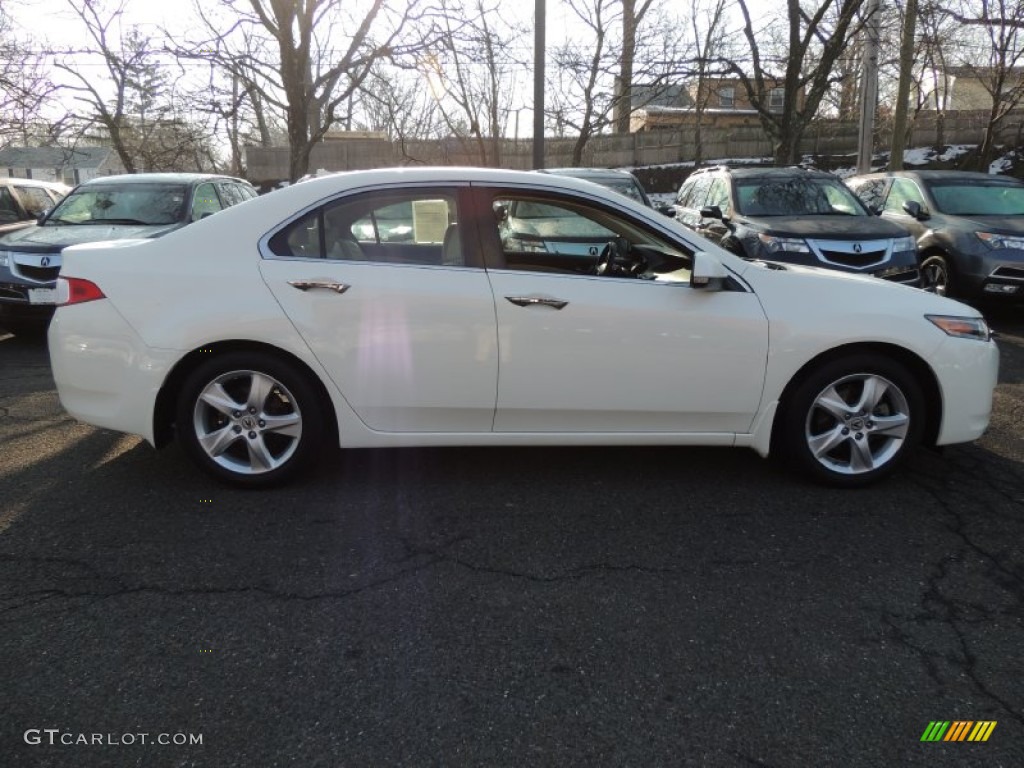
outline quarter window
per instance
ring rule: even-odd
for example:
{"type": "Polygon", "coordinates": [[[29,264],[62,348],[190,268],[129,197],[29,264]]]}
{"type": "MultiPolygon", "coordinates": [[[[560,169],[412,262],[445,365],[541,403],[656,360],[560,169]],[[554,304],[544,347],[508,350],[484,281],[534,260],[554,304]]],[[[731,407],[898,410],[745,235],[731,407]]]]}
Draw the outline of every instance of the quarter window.
{"type": "Polygon", "coordinates": [[[298,220],[274,236],[268,244],[275,255],[384,263],[447,266],[462,266],[466,264],[459,225],[457,198],[453,191],[426,190],[414,192],[383,192],[347,197],[321,207],[298,220]]]}
{"type": "Polygon", "coordinates": [[[214,184],[210,183],[203,183],[196,187],[193,199],[191,220],[196,221],[206,216],[221,210],[223,207],[217,194],[214,184]]]}

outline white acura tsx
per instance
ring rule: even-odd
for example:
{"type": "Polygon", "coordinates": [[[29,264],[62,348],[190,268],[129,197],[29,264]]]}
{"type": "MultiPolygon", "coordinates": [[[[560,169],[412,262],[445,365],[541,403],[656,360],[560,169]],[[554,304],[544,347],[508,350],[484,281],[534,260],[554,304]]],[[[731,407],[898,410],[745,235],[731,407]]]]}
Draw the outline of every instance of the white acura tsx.
{"type": "Polygon", "coordinates": [[[613,191],[570,177],[485,169],[419,168],[355,172],[321,177],[230,208],[160,239],[74,246],[65,250],[48,347],[63,407],[83,422],[138,435],[157,447],[175,436],[198,465],[222,480],[250,487],[283,482],[313,463],[328,439],[346,447],[506,445],[695,445],[751,447],[762,455],[777,454],[818,479],[851,487],[885,476],[916,444],[945,445],[978,439],[988,423],[999,361],[986,321],[967,305],[880,279],[737,258],[692,235],[672,220],[613,191]]]}

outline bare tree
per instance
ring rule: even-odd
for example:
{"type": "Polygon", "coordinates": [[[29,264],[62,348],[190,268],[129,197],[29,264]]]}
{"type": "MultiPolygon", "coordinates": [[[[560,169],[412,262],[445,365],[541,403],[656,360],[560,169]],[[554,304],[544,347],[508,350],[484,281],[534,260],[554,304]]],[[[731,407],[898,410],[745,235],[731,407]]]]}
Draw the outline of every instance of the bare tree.
{"type": "Polygon", "coordinates": [[[54,89],[44,65],[43,59],[32,40],[19,35],[9,15],[0,6],[0,146],[5,146],[15,141],[27,144],[39,135],[40,129],[46,129],[40,123],[40,110],[48,100],[54,89]]]}
{"type": "Polygon", "coordinates": [[[453,135],[471,143],[480,164],[497,166],[501,164],[500,149],[506,123],[517,88],[517,74],[525,69],[525,63],[515,55],[512,41],[527,31],[521,26],[507,24],[502,18],[497,0],[472,0],[468,3],[441,0],[443,37],[429,49],[424,59],[425,76],[428,88],[437,101],[438,110],[453,135]]]}
{"type": "Polygon", "coordinates": [[[410,78],[406,71],[388,66],[382,62],[368,76],[358,95],[359,125],[367,130],[384,132],[392,142],[397,143],[403,158],[410,163],[424,163],[424,159],[418,156],[415,147],[418,142],[430,139],[439,139],[448,134],[446,122],[440,113],[438,101],[428,88],[424,88],[420,73],[416,72],[410,78]]]}
{"type": "Polygon", "coordinates": [[[962,4],[945,12],[975,33],[970,40],[969,54],[962,57],[961,71],[978,82],[987,94],[989,102],[986,127],[977,158],[978,170],[986,170],[994,155],[997,134],[1008,115],[1024,98],[1024,80],[1020,68],[1024,61],[1024,0],[962,0],[962,4]]]}
{"type": "Polygon", "coordinates": [[[742,33],[748,45],[742,56],[727,58],[726,63],[743,84],[751,104],[758,114],[765,131],[774,143],[774,158],[777,164],[791,164],[799,161],[799,142],[828,91],[846,75],[838,71],[835,65],[862,24],[860,13],[864,0],[819,0],[812,2],[788,0],[779,32],[784,32],[784,39],[766,48],[760,41],[771,38],[760,19],[756,25],[750,13],[749,0],[736,0],[743,19],[742,33]]]}
{"type": "Polygon", "coordinates": [[[693,0],[691,10],[691,27],[695,58],[694,72],[696,85],[694,102],[695,114],[694,139],[694,164],[699,167],[703,160],[703,119],[712,93],[707,86],[708,77],[721,73],[720,57],[725,53],[726,31],[724,25],[724,16],[726,8],[726,0],[693,0]]]}
{"type": "Polygon", "coordinates": [[[634,81],[634,67],[638,44],[638,30],[651,7],[654,0],[621,0],[622,10],[621,16],[622,22],[621,62],[617,80],[615,113],[615,132],[620,133],[628,133],[630,129],[630,122],[632,107],[632,93],[634,81]]]}
{"type": "Polygon", "coordinates": [[[422,49],[425,40],[435,34],[432,12],[417,0],[390,3],[386,0],[374,0],[357,6],[337,0],[220,0],[214,5],[198,2],[195,7],[204,29],[202,36],[176,48],[178,55],[210,62],[243,82],[246,89],[263,105],[280,111],[284,116],[289,142],[289,176],[293,181],[308,173],[311,149],[332,128],[377,61],[409,55],[422,49]]]}

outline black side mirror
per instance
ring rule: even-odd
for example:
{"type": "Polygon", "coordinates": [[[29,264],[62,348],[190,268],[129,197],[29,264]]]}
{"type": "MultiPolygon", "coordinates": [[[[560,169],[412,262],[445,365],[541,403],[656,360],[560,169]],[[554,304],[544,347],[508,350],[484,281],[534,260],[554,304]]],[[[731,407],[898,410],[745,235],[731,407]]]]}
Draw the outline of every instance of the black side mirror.
{"type": "Polygon", "coordinates": [[[46,219],[49,215],[53,208],[48,208],[41,212],[36,219],[38,224],[42,224],[46,219]]]}
{"type": "Polygon", "coordinates": [[[716,205],[712,205],[710,206],[705,206],[700,209],[700,215],[704,218],[709,218],[721,220],[724,220],[724,216],[720,207],[716,205]]]}
{"type": "Polygon", "coordinates": [[[922,220],[928,218],[928,215],[919,202],[915,201],[907,201],[902,206],[903,210],[909,215],[918,220],[922,220]]]}
{"type": "Polygon", "coordinates": [[[656,207],[657,211],[662,214],[669,217],[674,217],[676,212],[674,205],[668,204],[661,204],[656,207]]]}
{"type": "Polygon", "coordinates": [[[508,216],[508,206],[497,203],[496,202],[493,207],[495,218],[499,223],[507,220],[508,216]]]}

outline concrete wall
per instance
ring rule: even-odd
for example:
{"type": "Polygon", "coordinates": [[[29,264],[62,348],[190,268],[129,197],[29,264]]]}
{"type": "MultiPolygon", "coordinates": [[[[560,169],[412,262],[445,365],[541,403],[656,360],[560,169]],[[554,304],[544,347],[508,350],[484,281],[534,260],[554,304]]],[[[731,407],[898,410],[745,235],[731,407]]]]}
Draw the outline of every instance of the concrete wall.
{"type": "MultiPolygon", "coordinates": [[[[503,139],[496,143],[500,162],[481,162],[480,153],[473,143],[454,138],[440,140],[402,143],[369,138],[321,142],[313,149],[310,170],[338,171],[417,164],[444,165],[498,165],[503,168],[528,169],[532,167],[532,143],[530,139],[503,139]]],[[[588,143],[583,156],[583,166],[604,167],[647,166],[691,161],[697,156],[693,126],[682,126],[673,130],[664,129],[635,133],[597,136],[588,143]]],[[[701,156],[704,161],[739,158],[770,158],[773,148],[759,125],[704,127],[701,156]]],[[[816,120],[804,134],[801,149],[804,154],[844,154],[856,152],[858,127],[854,121],[816,120]]],[[[246,147],[247,179],[257,184],[281,181],[288,178],[288,149],[246,147]]],[[[987,117],[984,112],[956,112],[945,115],[944,142],[948,144],[977,144],[981,141],[987,117]]],[[[545,167],[571,166],[574,140],[570,138],[547,138],[545,142],[545,167]]],[[[935,113],[921,113],[914,123],[910,147],[935,144],[937,120],[935,113]]],[[[999,137],[1002,142],[1017,145],[1024,112],[1009,115],[1003,122],[999,137]]],[[[891,141],[884,124],[876,136],[875,151],[884,151],[891,141]]],[[[494,157],[495,143],[487,139],[488,158],[494,157]]]]}

